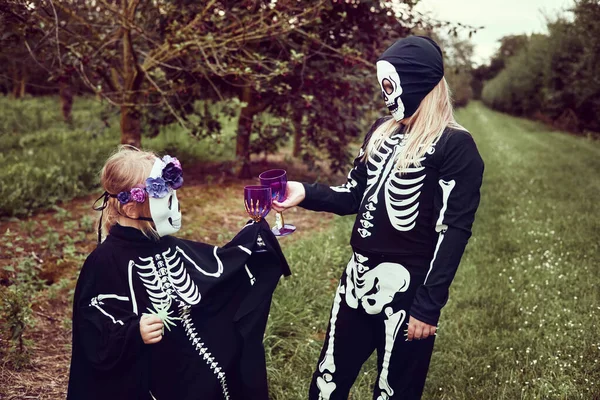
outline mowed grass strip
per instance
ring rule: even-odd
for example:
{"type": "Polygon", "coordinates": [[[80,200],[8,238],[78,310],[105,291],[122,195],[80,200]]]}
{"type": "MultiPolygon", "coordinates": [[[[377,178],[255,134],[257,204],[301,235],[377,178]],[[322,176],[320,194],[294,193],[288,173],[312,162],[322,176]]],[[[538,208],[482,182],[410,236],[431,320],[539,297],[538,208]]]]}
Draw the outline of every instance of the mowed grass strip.
{"type": "MultiPolygon", "coordinates": [[[[477,102],[458,112],[458,120],[472,132],[486,164],[484,187],[473,235],[451,290],[450,300],[443,312],[424,399],[570,399],[600,399],[600,270],[598,252],[600,225],[596,208],[600,191],[600,143],[550,130],[542,125],[491,111],[477,102]]],[[[350,255],[348,243],[353,217],[335,218],[330,231],[283,247],[295,275],[281,283],[275,294],[266,339],[272,397],[279,400],[305,399],[321,346],[337,281],[350,255]]],[[[368,400],[377,375],[373,357],[363,369],[351,394],[351,399],[368,400]]]]}

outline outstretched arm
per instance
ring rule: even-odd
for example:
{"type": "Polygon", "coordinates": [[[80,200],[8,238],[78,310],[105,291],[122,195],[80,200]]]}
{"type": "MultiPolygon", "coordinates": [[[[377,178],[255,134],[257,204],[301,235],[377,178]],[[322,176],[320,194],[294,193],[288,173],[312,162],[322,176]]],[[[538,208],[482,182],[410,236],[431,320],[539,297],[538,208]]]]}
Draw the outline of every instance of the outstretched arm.
{"type": "Polygon", "coordinates": [[[385,119],[379,119],[371,128],[367,134],[358,154],[353,163],[353,167],[348,174],[347,181],[344,185],[338,186],[329,186],[319,183],[312,184],[289,181],[286,191],[286,200],[282,202],[274,202],[272,207],[279,212],[297,205],[306,209],[314,211],[331,212],[340,215],[356,214],[361,203],[366,185],[367,173],[365,161],[363,161],[364,152],[371,136],[374,131],[385,119]]]}

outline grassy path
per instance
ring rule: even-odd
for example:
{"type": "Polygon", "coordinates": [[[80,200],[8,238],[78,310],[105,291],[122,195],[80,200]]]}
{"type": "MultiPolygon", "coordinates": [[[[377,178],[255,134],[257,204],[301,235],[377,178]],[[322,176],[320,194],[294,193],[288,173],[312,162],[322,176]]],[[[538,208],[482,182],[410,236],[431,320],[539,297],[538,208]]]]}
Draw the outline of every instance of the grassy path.
{"type": "MultiPolygon", "coordinates": [[[[551,131],[536,123],[496,113],[475,102],[459,112],[458,118],[474,135],[486,164],[482,201],[472,239],[452,288],[450,300],[444,311],[424,399],[600,399],[600,268],[598,252],[600,225],[597,208],[600,191],[600,143],[551,131]]],[[[337,279],[349,257],[348,241],[352,217],[335,219],[331,232],[284,247],[295,273],[293,278],[283,282],[276,293],[266,341],[273,397],[278,400],[303,399],[321,346],[337,279]]],[[[370,359],[354,388],[351,399],[369,399],[376,372],[374,362],[370,359]]]]}
{"type": "MultiPolygon", "coordinates": [[[[482,201],[473,236],[451,290],[450,301],[444,310],[424,399],[449,400],[600,399],[600,259],[599,254],[600,222],[596,208],[600,191],[600,143],[549,130],[539,124],[490,111],[477,102],[459,112],[459,121],[472,131],[486,164],[482,201]]],[[[64,398],[70,351],[70,312],[72,291],[80,264],[95,243],[94,215],[89,209],[92,196],[62,205],[66,207],[20,220],[0,223],[0,283],[15,275],[5,268],[37,272],[47,284],[34,295],[34,326],[24,335],[32,341],[33,368],[16,372],[0,358],[0,398],[26,398],[51,399],[64,398]]],[[[350,255],[348,243],[353,217],[337,218],[300,210],[286,212],[286,220],[299,226],[298,234],[280,241],[295,275],[281,283],[275,294],[265,341],[273,400],[303,400],[321,348],[337,281],[350,255]]],[[[234,235],[246,218],[238,196],[243,182],[212,185],[205,173],[197,170],[198,179],[181,191],[186,227],[180,234],[187,238],[221,244],[234,235]]],[[[373,358],[365,366],[353,390],[351,400],[370,400],[370,386],[375,382],[376,370],[373,358]]],[[[300,171],[290,176],[301,180],[300,171]]]]}

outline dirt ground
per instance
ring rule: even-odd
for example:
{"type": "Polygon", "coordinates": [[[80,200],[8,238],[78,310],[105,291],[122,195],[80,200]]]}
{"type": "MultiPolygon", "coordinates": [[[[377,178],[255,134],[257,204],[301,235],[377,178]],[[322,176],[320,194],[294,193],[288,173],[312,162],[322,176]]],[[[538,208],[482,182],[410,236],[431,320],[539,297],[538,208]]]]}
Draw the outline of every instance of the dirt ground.
{"type": "MultiPolygon", "coordinates": [[[[41,212],[28,218],[0,221],[0,285],[9,286],[15,277],[3,267],[17,266],[23,259],[34,260],[39,276],[44,282],[43,288],[35,294],[33,304],[33,326],[25,331],[24,338],[30,341],[31,366],[17,371],[0,352],[0,400],[25,399],[61,399],[66,397],[71,348],[71,299],[77,276],[83,260],[96,245],[97,213],[91,210],[91,205],[99,193],[60,205],[56,210],[41,212]]],[[[243,204],[243,186],[257,183],[257,179],[241,181],[234,178],[229,169],[216,165],[197,165],[185,169],[186,184],[178,192],[184,216],[182,229],[177,236],[218,245],[226,243],[248,220],[243,204]]],[[[302,209],[292,209],[285,213],[286,221],[294,224],[299,228],[293,235],[280,239],[284,252],[287,245],[326,229],[331,222],[332,215],[312,213],[302,209]]],[[[312,181],[317,177],[304,165],[290,167],[280,157],[254,162],[253,171],[260,171],[272,168],[287,168],[290,179],[312,181]]],[[[0,350],[6,347],[6,333],[0,334],[0,350]]],[[[274,219],[273,211],[266,219],[273,225],[274,219]]],[[[339,176],[335,181],[344,181],[339,176]]]]}

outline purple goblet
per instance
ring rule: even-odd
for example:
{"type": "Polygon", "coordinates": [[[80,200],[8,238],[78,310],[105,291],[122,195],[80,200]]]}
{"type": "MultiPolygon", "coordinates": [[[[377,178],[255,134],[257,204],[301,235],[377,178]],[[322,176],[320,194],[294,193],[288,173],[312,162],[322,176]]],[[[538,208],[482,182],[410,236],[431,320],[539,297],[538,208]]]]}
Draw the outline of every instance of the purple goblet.
{"type": "Polygon", "coordinates": [[[271,188],[268,186],[244,186],[244,192],[245,208],[250,217],[256,222],[258,222],[270,212],[272,203],[272,197],[271,188]]]}
{"type": "MultiPolygon", "coordinates": [[[[253,221],[258,222],[265,217],[271,211],[272,199],[271,188],[268,186],[244,186],[244,200],[246,211],[253,221]]],[[[258,249],[254,252],[266,252],[264,241],[260,235],[257,236],[257,243],[258,249]]]]}
{"type": "MultiPolygon", "coordinates": [[[[273,200],[280,202],[284,201],[286,197],[287,179],[286,171],[282,169],[274,169],[263,172],[259,176],[261,185],[270,186],[273,200]]],[[[276,236],[285,236],[293,233],[296,229],[295,225],[285,224],[282,213],[276,212],[276,223],[272,230],[273,234],[276,236]]]]}

